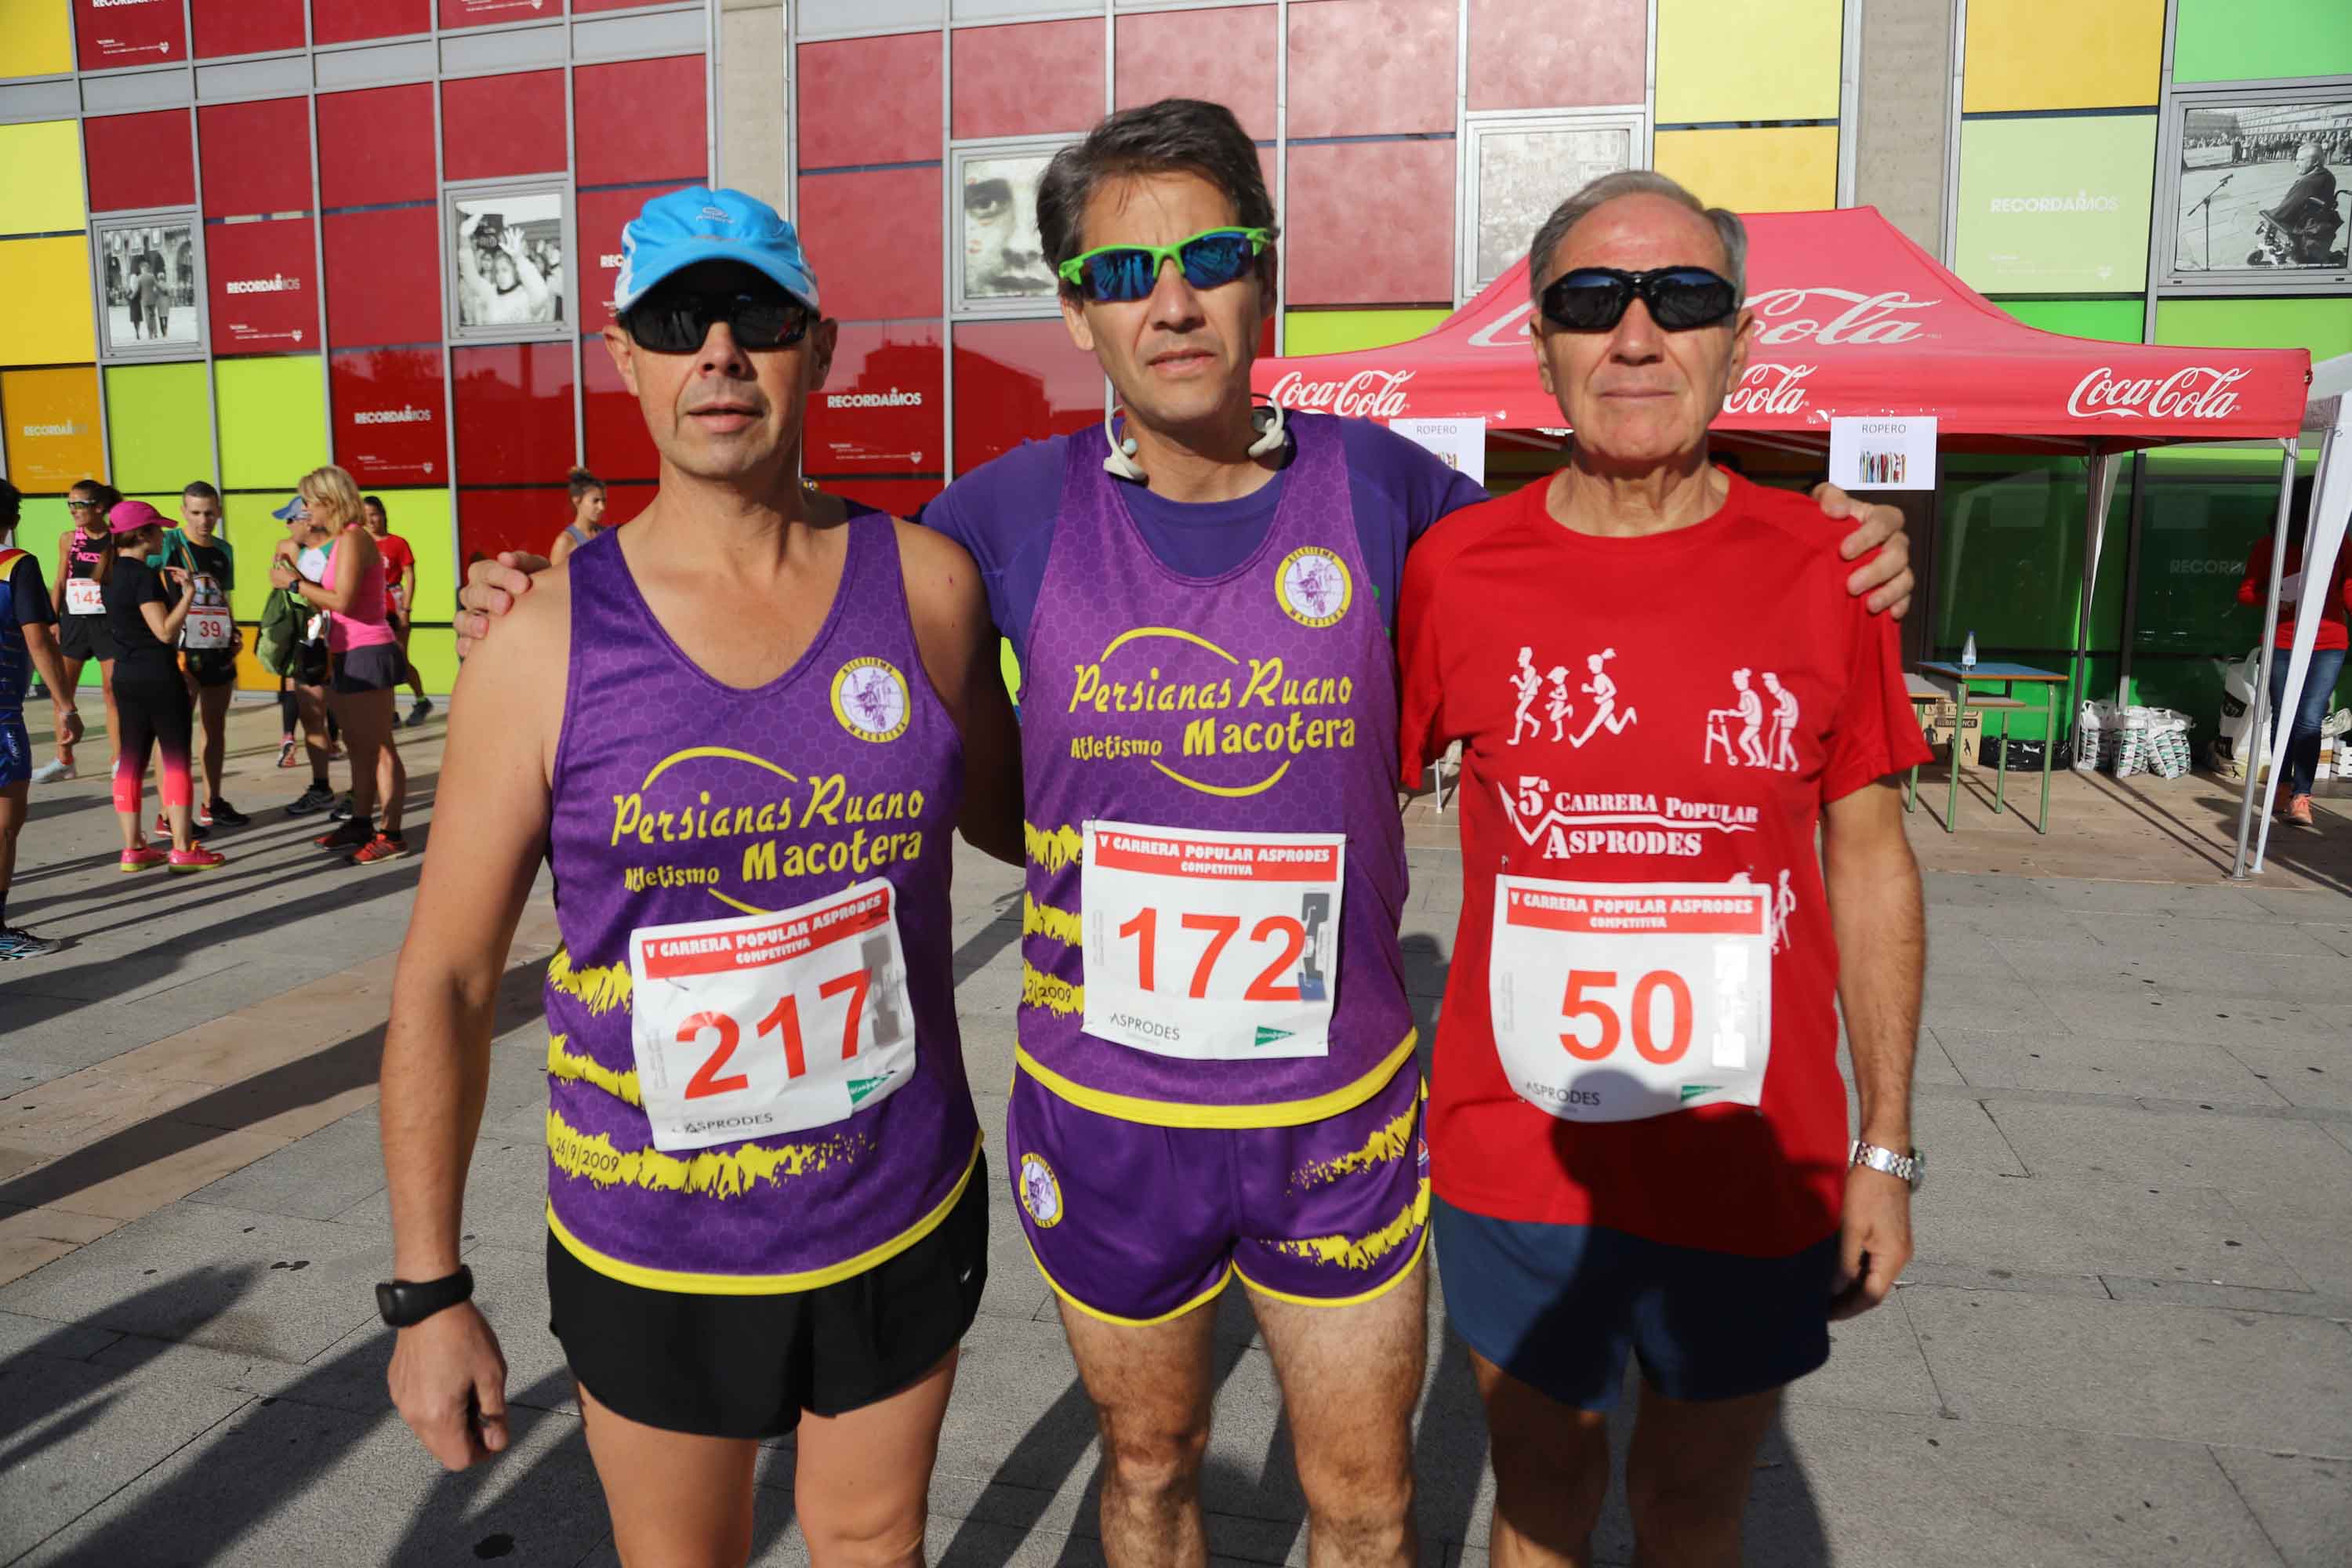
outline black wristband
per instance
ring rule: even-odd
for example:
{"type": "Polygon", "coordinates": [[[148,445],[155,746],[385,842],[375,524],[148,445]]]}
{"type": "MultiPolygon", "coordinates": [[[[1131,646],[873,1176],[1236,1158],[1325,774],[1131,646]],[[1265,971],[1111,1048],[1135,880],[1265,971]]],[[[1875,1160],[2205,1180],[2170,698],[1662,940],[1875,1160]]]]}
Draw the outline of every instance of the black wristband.
{"type": "Polygon", "coordinates": [[[475,1287],[469,1267],[461,1265],[453,1274],[434,1280],[419,1282],[395,1280],[377,1283],[375,1289],[380,1314],[386,1324],[396,1329],[410,1327],[442,1310],[469,1300],[475,1287]]]}

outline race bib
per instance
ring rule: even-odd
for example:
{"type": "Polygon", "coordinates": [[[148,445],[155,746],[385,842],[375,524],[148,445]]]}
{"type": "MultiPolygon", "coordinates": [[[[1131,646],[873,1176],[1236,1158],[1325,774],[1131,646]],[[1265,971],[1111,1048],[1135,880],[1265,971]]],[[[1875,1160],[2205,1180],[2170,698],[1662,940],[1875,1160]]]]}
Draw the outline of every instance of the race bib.
{"type": "Polygon", "coordinates": [[[1345,834],[1235,834],[1095,821],[1086,824],[1081,888],[1086,977],[1083,1028],[1091,1035],[1159,1056],[1203,1060],[1324,1057],[1334,1005],[1345,834]]]}
{"type": "Polygon", "coordinates": [[[1747,883],[1576,884],[1506,875],[1496,879],[1489,972],[1493,1031],[1503,1067],[1519,1098],[1563,1121],[1615,1121],[1651,1118],[1702,1104],[1759,1104],[1769,1055],[1773,890],[1747,883]]]}
{"type": "Polygon", "coordinates": [[[193,579],[194,601],[183,623],[181,645],[193,650],[215,650],[228,647],[236,641],[236,627],[229,606],[215,581],[206,575],[193,579]]]}
{"type": "Polygon", "coordinates": [[[68,614],[81,616],[99,615],[104,612],[101,585],[93,578],[68,577],[66,582],[66,606],[68,614]]]}
{"type": "Polygon", "coordinates": [[[641,1093],[656,1147],[668,1152],[831,1125],[889,1097],[911,1079],[916,1066],[916,1039],[892,884],[878,878],[779,913],[643,928],[632,933],[633,1042],[641,1093]]]}

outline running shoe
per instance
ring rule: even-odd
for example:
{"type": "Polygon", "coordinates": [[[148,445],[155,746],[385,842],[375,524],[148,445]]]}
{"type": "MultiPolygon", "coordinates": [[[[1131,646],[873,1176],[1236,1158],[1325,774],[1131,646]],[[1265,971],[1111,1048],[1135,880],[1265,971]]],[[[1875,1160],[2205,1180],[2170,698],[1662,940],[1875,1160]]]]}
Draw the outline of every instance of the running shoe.
{"type": "Polygon", "coordinates": [[[21,928],[0,926],[0,962],[49,955],[61,950],[63,944],[58,941],[40,938],[21,928]]]}
{"type": "Polygon", "coordinates": [[[119,869],[124,873],[139,872],[167,864],[172,857],[165,850],[150,847],[123,851],[121,857],[119,869]]]}
{"type": "Polygon", "coordinates": [[[372,828],[364,828],[352,822],[347,820],[330,832],[314,837],[313,844],[320,847],[333,850],[348,850],[362,848],[368,845],[375,835],[372,828]]]}
{"type": "Polygon", "coordinates": [[[330,820],[340,822],[348,820],[352,815],[351,795],[347,791],[337,801],[328,813],[330,820]]]}
{"type": "Polygon", "coordinates": [[[364,866],[405,857],[409,852],[404,837],[377,833],[367,844],[347,858],[347,863],[355,866],[364,866]]]}
{"type": "Polygon", "coordinates": [[[292,736],[282,738],[276,765],[280,769],[290,769],[297,765],[298,742],[292,736]]]}
{"type": "Polygon", "coordinates": [[[2291,796],[2285,809],[2286,819],[2291,823],[2307,827],[2315,826],[2312,799],[2310,794],[2298,794],[2291,796]]]}
{"type": "Polygon", "coordinates": [[[216,799],[205,807],[202,819],[205,826],[217,825],[229,827],[236,827],[247,825],[251,819],[247,815],[239,811],[224,799],[216,799]]]}
{"type": "MultiPolygon", "coordinates": [[[[159,812],[154,826],[154,836],[161,839],[168,840],[173,837],[168,813],[159,812]]],[[[200,816],[192,823],[191,838],[201,838],[206,836],[211,825],[208,818],[200,816]]]]}
{"type": "Polygon", "coordinates": [[[34,771],[31,775],[32,782],[38,784],[47,784],[75,777],[76,772],[74,765],[65,761],[53,759],[34,771]]]}
{"type": "Polygon", "coordinates": [[[429,698],[418,698],[415,702],[405,721],[404,728],[415,728],[423,726],[435,710],[435,705],[429,698]]]}
{"type": "Polygon", "coordinates": [[[174,873],[187,873],[202,871],[218,867],[225,863],[226,857],[215,851],[200,847],[184,850],[174,849],[169,853],[169,870],[174,873]]]}
{"type": "Polygon", "coordinates": [[[315,814],[330,806],[337,797],[330,787],[314,783],[285,808],[289,815],[297,816],[315,814]]]}

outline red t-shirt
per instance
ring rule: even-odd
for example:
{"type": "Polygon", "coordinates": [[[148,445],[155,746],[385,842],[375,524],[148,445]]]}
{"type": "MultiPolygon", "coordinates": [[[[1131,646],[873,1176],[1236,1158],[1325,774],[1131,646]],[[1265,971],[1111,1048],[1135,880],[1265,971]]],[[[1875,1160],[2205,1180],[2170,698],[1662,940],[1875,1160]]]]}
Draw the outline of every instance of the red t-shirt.
{"type": "MultiPolygon", "coordinates": [[[[1835,1231],[1848,1154],[1846,1097],[1837,1066],[1836,950],[1815,846],[1822,805],[1928,756],[1907,700],[1893,621],[1871,616],[1847,590],[1838,536],[1811,500],[1728,476],[1727,503],[1698,525],[1640,538],[1575,533],[1548,515],[1544,483],[1450,516],[1409,554],[1400,600],[1403,770],[1410,783],[1452,741],[1464,742],[1460,805],[1465,896],[1436,1042],[1429,1131],[1435,1190],[1456,1207],[1508,1220],[1603,1226],[1665,1243],[1766,1258],[1797,1252],[1835,1231]],[[1520,1097],[1498,1054],[1490,1006],[1489,961],[1497,874],[1582,883],[1751,884],[1769,891],[1769,1047],[1758,1105],[1712,1103],[1636,1121],[1566,1121],[1520,1097]]],[[[1580,963],[1511,978],[1516,994],[1549,999],[1580,963]]],[[[1627,946],[1582,937],[1597,965],[1617,962],[1627,946]]]]}
{"type": "Polygon", "coordinates": [[[396,601],[397,607],[404,611],[409,607],[400,595],[400,586],[404,575],[414,569],[415,558],[412,547],[399,535],[388,533],[375,541],[384,566],[388,595],[396,601]]]}
{"type": "MultiPolygon", "coordinates": [[[[2347,647],[2347,605],[2352,605],[2352,550],[2340,549],[2334,572],[2317,578],[2304,572],[2302,545],[2290,540],[2285,555],[2281,615],[2275,632],[2274,647],[2286,650],[2293,647],[2298,616],[2304,605],[2317,605],[2320,618],[2315,636],[2315,650],[2347,647]]],[[[2239,603],[2260,609],[2266,602],[2275,536],[2267,533],[2251,549],[2246,572],[2238,592],[2239,603]]]]}

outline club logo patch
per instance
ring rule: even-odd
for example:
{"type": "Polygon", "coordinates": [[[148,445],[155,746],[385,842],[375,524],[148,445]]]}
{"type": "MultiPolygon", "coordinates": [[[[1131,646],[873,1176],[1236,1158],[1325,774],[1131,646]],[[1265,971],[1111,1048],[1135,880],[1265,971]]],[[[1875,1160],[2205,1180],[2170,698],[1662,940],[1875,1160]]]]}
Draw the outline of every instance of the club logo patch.
{"type": "Polygon", "coordinates": [[[1352,598],[1352,582],[1345,563],[1332,552],[1318,547],[1302,547],[1285,557],[1276,571],[1277,597],[1286,614],[1303,625],[1319,629],[1338,623],[1346,614],[1352,598]]]}
{"type": "Polygon", "coordinates": [[[1019,1196],[1024,1211],[1039,1228],[1050,1228],[1059,1223],[1065,1212],[1057,1180],[1049,1164],[1042,1156],[1032,1152],[1024,1154],[1020,1163],[1017,1179],[1019,1196]]]}
{"type": "Polygon", "coordinates": [[[831,686],[831,701],[835,716],[844,728],[860,739],[879,743],[895,740],[908,729],[911,711],[909,690],[904,676],[887,660],[869,657],[853,659],[839,668],[831,686]]]}

